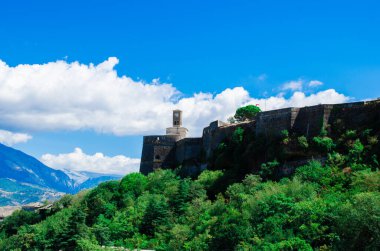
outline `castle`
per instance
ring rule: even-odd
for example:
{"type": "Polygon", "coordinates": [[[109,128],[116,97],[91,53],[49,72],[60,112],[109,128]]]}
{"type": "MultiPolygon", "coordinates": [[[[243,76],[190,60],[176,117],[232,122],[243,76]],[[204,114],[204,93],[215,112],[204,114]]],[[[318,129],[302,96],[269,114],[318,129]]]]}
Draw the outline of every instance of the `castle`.
{"type": "Polygon", "coordinates": [[[380,123],[380,99],[375,100],[351,103],[337,104],[327,104],[298,108],[294,107],[268,111],[260,112],[253,121],[249,121],[235,124],[229,124],[219,121],[214,121],[207,127],[203,129],[202,137],[194,138],[186,138],[187,129],[182,126],[182,111],[178,110],[173,110],[173,123],[172,127],[166,129],[166,135],[162,135],[144,136],[140,168],[140,173],[147,174],[158,168],[174,168],[180,165],[194,166],[205,168],[207,159],[211,157],[214,151],[222,141],[231,136],[237,127],[252,130],[258,135],[266,136],[279,134],[283,130],[311,137],[318,135],[322,129],[332,125],[338,127],[341,122],[346,128],[353,129],[367,126],[374,123],[380,123]]]}
{"type": "Polygon", "coordinates": [[[140,168],[140,172],[146,174],[158,168],[171,168],[177,165],[177,163],[181,163],[186,160],[199,158],[202,142],[202,138],[185,138],[188,130],[182,126],[182,111],[178,110],[173,110],[173,126],[166,129],[166,135],[162,135],[144,136],[140,168]]]}

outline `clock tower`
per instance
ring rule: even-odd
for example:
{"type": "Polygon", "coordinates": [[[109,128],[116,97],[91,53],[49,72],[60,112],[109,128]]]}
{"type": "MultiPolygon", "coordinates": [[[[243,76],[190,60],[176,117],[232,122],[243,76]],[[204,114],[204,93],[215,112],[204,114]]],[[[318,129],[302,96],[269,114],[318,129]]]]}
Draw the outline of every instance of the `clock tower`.
{"type": "Polygon", "coordinates": [[[180,110],[174,110],[173,113],[173,127],[181,127],[182,125],[182,111],[180,110]]]}
{"type": "Polygon", "coordinates": [[[167,128],[166,131],[166,135],[176,135],[181,137],[179,138],[185,138],[188,130],[186,128],[182,127],[182,111],[180,110],[173,110],[173,123],[172,127],[167,128]]]}

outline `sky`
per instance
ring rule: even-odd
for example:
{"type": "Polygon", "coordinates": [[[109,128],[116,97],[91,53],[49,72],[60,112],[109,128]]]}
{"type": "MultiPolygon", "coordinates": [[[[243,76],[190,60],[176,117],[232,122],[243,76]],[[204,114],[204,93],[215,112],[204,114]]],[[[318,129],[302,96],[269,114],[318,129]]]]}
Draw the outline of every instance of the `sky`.
{"type": "Polygon", "coordinates": [[[248,104],[259,104],[263,111],[285,107],[356,101],[380,97],[380,1],[270,1],[241,1],[143,1],[98,1],[18,1],[1,1],[0,14],[0,142],[26,152],[54,168],[123,174],[138,170],[143,135],[162,134],[170,124],[171,111],[178,108],[183,110],[184,124],[189,130],[191,136],[200,136],[203,128],[215,119],[226,120],[238,107],[248,104]]]}

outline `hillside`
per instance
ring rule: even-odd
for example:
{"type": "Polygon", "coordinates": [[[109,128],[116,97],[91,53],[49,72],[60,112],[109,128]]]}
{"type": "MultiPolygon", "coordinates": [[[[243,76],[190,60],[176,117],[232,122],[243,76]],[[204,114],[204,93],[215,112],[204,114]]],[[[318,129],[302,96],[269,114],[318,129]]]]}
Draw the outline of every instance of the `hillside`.
{"type": "Polygon", "coordinates": [[[74,184],[72,180],[62,171],[53,169],[43,164],[39,161],[33,157],[26,154],[20,151],[4,145],[0,143],[0,165],[1,169],[0,178],[6,178],[13,179],[17,181],[31,184],[46,188],[48,188],[63,192],[71,192],[74,188],[74,184]]]}
{"type": "Polygon", "coordinates": [[[284,130],[266,137],[264,141],[246,128],[237,126],[231,136],[219,144],[208,161],[208,170],[189,176],[186,167],[179,166],[176,170],[157,170],[146,176],[137,173],[127,175],[120,181],[104,182],[94,189],[71,196],[65,196],[50,209],[41,213],[19,212],[7,218],[0,225],[0,250],[20,249],[29,250],[108,250],[104,246],[117,246],[131,249],[144,248],[159,250],[378,250],[380,246],[380,187],[379,156],[380,150],[378,121],[353,128],[344,125],[321,128],[319,135],[308,137],[284,130]]]}
{"type": "Polygon", "coordinates": [[[53,169],[45,165],[33,157],[13,148],[0,144],[0,206],[6,206],[26,204],[32,202],[50,200],[54,200],[66,193],[75,193],[81,190],[93,187],[103,181],[110,180],[119,179],[121,176],[113,175],[108,175],[84,172],[69,172],[69,175],[63,171],[53,169]]]}
{"type": "Polygon", "coordinates": [[[7,206],[22,205],[34,202],[40,201],[40,202],[48,200],[48,201],[52,201],[56,200],[65,194],[49,188],[36,186],[29,183],[18,182],[15,180],[7,178],[0,178],[0,206],[7,206]]]}

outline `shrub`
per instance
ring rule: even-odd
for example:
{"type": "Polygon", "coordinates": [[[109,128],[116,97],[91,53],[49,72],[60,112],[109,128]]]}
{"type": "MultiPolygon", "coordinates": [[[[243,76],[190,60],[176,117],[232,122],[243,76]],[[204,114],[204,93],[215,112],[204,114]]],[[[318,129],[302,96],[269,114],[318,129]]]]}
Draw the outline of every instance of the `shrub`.
{"type": "Polygon", "coordinates": [[[309,146],[307,139],[305,136],[302,136],[298,137],[298,143],[303,149],[307,149],[309,146]]]}
{"type": "Polygon", "coordinates": [[[380,171],[372,172],[369,169],[356,172],[353,177],[352,186],[360,191],[366,192],[369,191],[369,192],[376,191],[380,192],[380,171]]]}
{"type": "Polygon", "coordinates": [[[321,151],[328,152],[330,152],[335,146],[335,145],[332,139],[326,136],[323,137],[319,136],[318,136],[313,138],[313,141],[321,151]]]}
{"type": "Polygon", "coordinates": [[[378,144],[378,136],[374,135],[376,136],[368,136],[367,138],[368,144],[372,146],[378,144]]]}
{"type": "Polygon", "coordinates": [[[264,163],[261,166],[260,174],[263,178],[267,178],[271,176],[276,172],[277,168],[280,164],[275,158],[275,160],[270,162],[264,163]]]}
{"type": "Polygon", "coordinates": [[[288,138],[289,137],[289,133],[288,130],[284,129],[286,130],[282,130],[280,133],[281,136],[284,140],[284,138],[288,138]]]}
{"type": "Polygon", "coordinates": [[[352,139],[357,137],[357,135],[356,130],[347,130],[345,134],[345,137],[348,139],[352,139]]]}
{"type": "Polygon", "coordinates": [[[313,161],[309,162],[309,164],[297,168],[296,171],[296,176],[300,178],[302,181],[307,182],[311,182],[321,184],[328,183],[330,182],[325,182],[325,180],[330,178],[331,174],[331,170],[330,168],[322,167],[321,163],[318,161],[313,161]]]}
{"type": "Polygon", "coordinates": [[[232,136],[232,138],[233,142],[238,144],[242,142],[243,141],[244,129],[240,127],[236,128],[232,136]]]}
{"type": "Polygon", "coordinates": [[[285,240],[283,240],[273,244],[272,243],[264,245],[263,250],[300,250],[311,251],[314,249],[309,245],[311,244],[306,243],[306,241],[297,237],[296,237],[285,240]]]}
{"type": "Polygon", "coordinates": [[[287,144],[290,142],[289,134],[288,130],[283,130],[280,132],[280,136],[282,140],[282,143],[286,145],[287,144]]]}
{"type": "Polygon", "coordinates": [[[352,152],[354,154],[359,154],[363,152],[364,148],[364,147],[360,140],[358,139],[356,139],[353,145],[351,150],[349,151],[352,152]]]}
{"type": "Polygon", "coordinates": [[[342,154],[335,152],[331,153],[328,154],[327,164],[333,167],[343,168],[346,162],[346,156],[342,154]]]}
{"type": "Polygon", "coordinates": [[[198,177],[197,182],[201,184],[205,189],[209,188],[215,184],[215,182],[223,176],[223,172],[219,170],[215,171],[208,170],[204,170],[198,177]]]}

